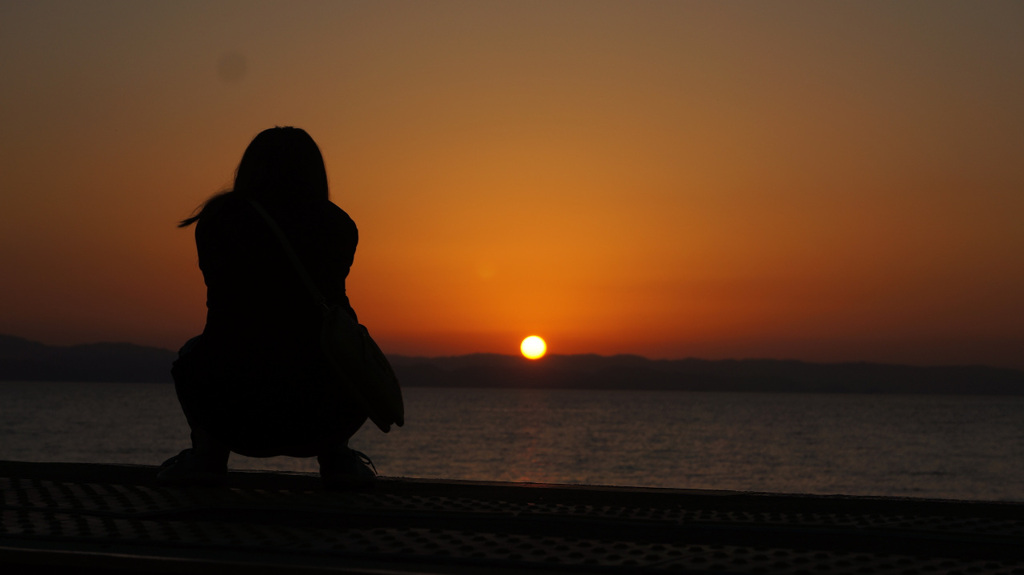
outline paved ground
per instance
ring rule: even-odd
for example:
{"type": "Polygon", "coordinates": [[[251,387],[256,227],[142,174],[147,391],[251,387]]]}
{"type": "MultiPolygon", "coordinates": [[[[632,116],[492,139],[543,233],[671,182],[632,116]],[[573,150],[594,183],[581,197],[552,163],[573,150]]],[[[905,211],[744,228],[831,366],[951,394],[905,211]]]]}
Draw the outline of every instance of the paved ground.
{"type": "Polygon", "coordinates": [[[394,479],[362,492],[326,492],[316,476],[266,473],[231,473],[228,488],[173,488],[155,484],[153,467],[0,462],[0,570],[4,573],[322,573],[608,573],[889,573],[910,575],[951,574],[1024,574],[1024,504],[961,502],[906,499],[766,495],[748,493],[434,481],[394,479]]]}

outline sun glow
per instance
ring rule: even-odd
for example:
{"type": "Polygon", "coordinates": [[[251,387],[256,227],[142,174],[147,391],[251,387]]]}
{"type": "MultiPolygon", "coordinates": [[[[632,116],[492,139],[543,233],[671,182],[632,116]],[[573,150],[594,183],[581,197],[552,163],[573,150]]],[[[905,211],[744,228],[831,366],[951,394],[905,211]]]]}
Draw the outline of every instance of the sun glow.
{"type": "Polygon", "coordinates": [[[533,360],[541,358],[546,354],[547,348],[545,341],[541,338],[537,336],[529,336],[522,341],[520,348],[524,357],[533,360]]]}

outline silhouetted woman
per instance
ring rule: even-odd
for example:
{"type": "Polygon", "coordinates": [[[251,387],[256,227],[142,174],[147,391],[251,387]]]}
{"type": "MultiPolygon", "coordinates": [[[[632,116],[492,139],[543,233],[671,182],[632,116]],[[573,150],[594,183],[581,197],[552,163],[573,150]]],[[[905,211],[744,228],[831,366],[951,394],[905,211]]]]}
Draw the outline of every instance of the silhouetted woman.
{"type": "Polygon", "coordinates": [[[262,131],[248,146],[237,169],[233,189],[209,199],[197,214],[179,223],[181,228],[194,224],[199,263],[207,288],[207,320],[202,334],[186,343],[172,369],[177,395],[191,429],[192,447],[164,463],[158,477],[167,482],[216,483],[224,478],[230,451],[253,457],[287,456],[304,457],[318,456],[321,474],[326,483],[339,486],[369,484],[376,478],[365,456],[348,448],[347,441],[368,418],[340,389],[320,347],[321,308],[315,305],[274,232],[252,204],[254,199],[274,218],[321,292],[355,316],[347,298],[345,284],[357,245],[357,228],[349,216],[329,200],[325,166],[317,145],[305,131],[285,126],[262,131]]]}

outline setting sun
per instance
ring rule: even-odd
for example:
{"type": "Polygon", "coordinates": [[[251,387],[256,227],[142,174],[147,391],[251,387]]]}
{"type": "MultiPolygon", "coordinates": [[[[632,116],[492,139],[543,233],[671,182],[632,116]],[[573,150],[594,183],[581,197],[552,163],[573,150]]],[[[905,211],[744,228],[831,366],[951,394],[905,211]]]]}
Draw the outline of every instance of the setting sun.
{"type": "Polygon", "coordinates": [[[537,336],[529,336],[522,341],[520,348],[523,356],[531,360],[540,358],[544,356],[546,352],[546,344],[544,340],[537,336]]]}

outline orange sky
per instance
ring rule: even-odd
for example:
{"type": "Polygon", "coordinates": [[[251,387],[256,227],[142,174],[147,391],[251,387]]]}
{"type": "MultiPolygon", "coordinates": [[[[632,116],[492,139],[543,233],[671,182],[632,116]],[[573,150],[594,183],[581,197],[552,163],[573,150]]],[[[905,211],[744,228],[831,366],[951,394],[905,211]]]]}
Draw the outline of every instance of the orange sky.
{"type": "Polygon", "coordinates": [[[355,218],[362,236],[348,290],[358,314],[388,353],[442,356],[484,351],[515,354],[524,335],[543,335],[552,353],[633,353],[654,357],[761,357],[930,363],[980,363],[1024,368],[1024,13],[1021,2],[614,2],[492,2],[0,2],[0,331],[55,344],[122,341],[173,348],[202,329],[204,293],[190,233],[173,227],[205,198],[229,184],[242,151],[256,132],[277,124],[307,128],[325,153],[334,200],[355,218]]]}

